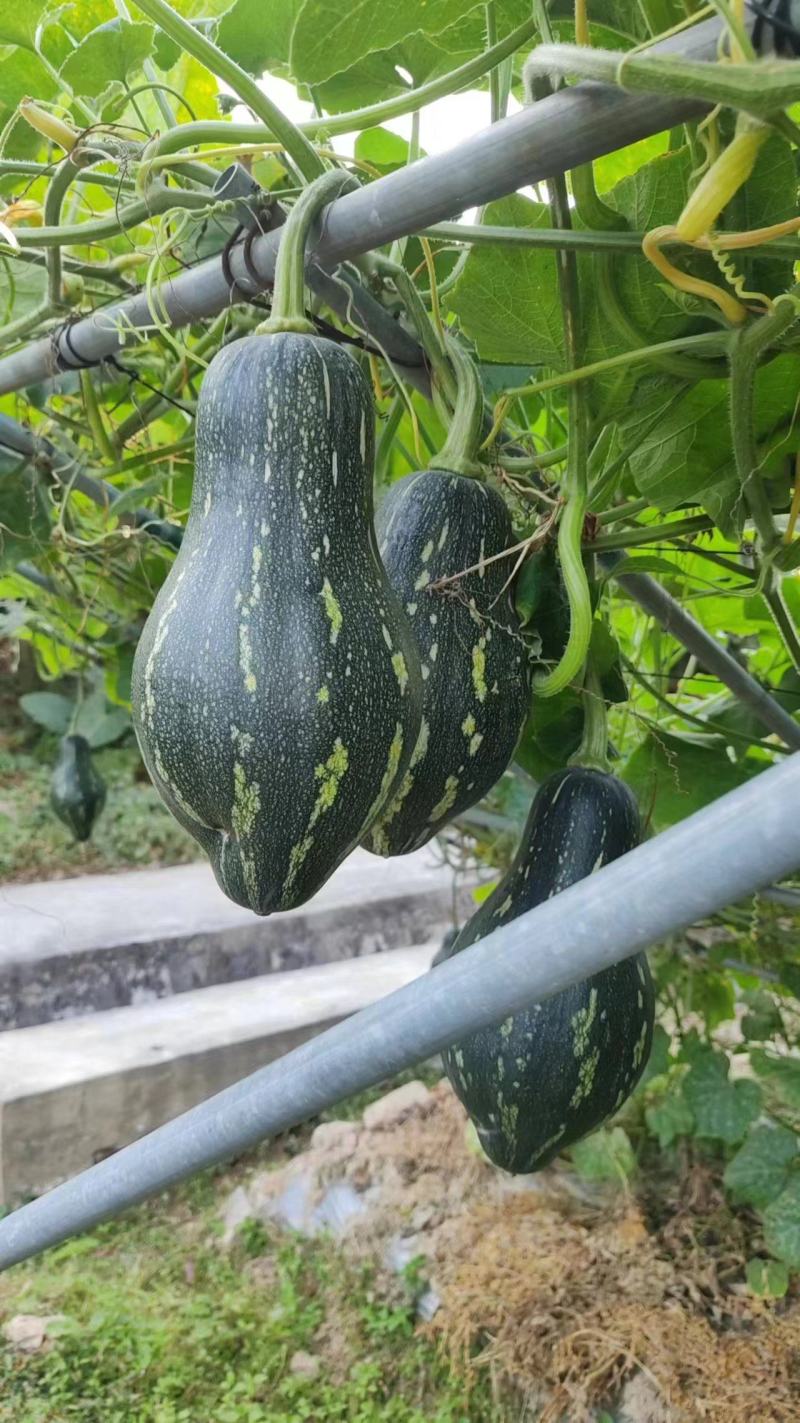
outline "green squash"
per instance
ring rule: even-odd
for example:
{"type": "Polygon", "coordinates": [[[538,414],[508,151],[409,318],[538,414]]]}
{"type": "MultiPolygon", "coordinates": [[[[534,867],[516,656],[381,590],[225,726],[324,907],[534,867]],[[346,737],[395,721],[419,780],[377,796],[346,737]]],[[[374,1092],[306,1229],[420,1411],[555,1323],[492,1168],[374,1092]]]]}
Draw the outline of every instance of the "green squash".
{"type": "MultiPolygon", "coordinates": [[[[379,817],[365,843],[375,854],[400,855],[421,847],[448,822],[485,796],[510,763],[526,718],[530,699],[530,661],[512,598],[515,555],[503,556],[515,541],[510,516],[502,496],[480,478],[457,471],[470,467],[469,448],[480,428],[483,401],[471,361],[457,353],[461,401],[478,415],[464,442],[457,431],[442,452],[437,467],[406,476],[391,486],[379,510],[377,524],[379,548],[388,576],[409,617],[421,658],[423,685],[422,731],[408,770],[395,797],[379,817]]],[[[454,429],[461,413],[457,406],[454,429]]]]}
{"type": "Polygon", "coordinates": [[[50,801],[55,814],[69,829],[77,841],[82,842],[89,839],[95,821],[103,809],[106,798],[106,785],[93,763],[89,742],[82,735],[66,735],[61,742],[58,757],[53,769],[50,787],[50,801]]]}
{"type": "Polygon", "coordinates": [[[225,894],[259,914],[289,909],[310,898],[358,842],[407,769],[421,723],[420,666],[410,629],[379,562],[372,527],[373,416],[369,386],[354,360],[335,343],[300,333],[282,332],[237,340],[217,354],[204,377],[197,417],[195,478],[189,519],[180,552],[152,610],[136,652],[133,679],[134,724],[147,768],[166,805],[204,848],[225,894]]]}
{"type": "MultiPolygon", "coordinates": [[[[448,1078],[471,1117],[488,1158],[510,1173],[535,1172],[618,1110],[636,1085],[650,1053],[654,1014],[654,992],[646,957],[638,954],[538,1004],[472,1034],[445,1051],[443,1059],[448,1078]]],[[[538,790],[515,860],[503,880],[451,944],[440,949],[435,962],[455,954],[633,848],[639,840],[639,812],[630,790],[616,778],[595,769],[572,767],[548,778],[538,790]]]]}

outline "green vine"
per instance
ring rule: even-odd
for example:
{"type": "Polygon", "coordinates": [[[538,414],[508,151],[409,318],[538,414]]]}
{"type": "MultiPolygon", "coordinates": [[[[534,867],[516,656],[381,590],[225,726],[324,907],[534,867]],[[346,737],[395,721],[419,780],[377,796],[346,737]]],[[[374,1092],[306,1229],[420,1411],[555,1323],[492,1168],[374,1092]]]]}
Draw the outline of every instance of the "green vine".
{"type": "Polygon", "coordinates": [[[358,185],[352,176],[339,170],[330,170],[314,180],[296,201],[281,234],[281,241],[276,264],[271,315],[256,328],[259,334],[271,334],[284,331],[314,334],[315,328],[305,315],[305,279],[306,247],[313,224],[327,204],[358,185]]]}

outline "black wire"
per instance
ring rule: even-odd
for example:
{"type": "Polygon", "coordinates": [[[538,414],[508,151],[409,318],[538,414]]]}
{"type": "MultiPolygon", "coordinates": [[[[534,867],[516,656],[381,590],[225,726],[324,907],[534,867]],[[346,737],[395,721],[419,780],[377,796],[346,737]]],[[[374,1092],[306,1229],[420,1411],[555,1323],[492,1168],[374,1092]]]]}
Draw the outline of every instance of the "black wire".
{"type": "Polygon", "coordinates": [[[793,21],[791,0],[747,0],[748,6],[756,16],[752,34],[753,43],[757,52],[761,52],[766,41],[771,37],[776,53],[781,54],[787,52],[795,56],[800,56],[800,30],[793,21]]]}

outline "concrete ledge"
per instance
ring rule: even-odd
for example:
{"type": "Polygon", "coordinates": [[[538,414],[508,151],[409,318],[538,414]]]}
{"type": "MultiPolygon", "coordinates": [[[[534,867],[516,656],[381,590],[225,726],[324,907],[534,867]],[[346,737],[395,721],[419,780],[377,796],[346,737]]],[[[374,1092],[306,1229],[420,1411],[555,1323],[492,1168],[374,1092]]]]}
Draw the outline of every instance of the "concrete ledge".
{"type": "Polygon", "coordinates": [[[471,903],[467,889],[454,896],[454,876],[429,849],[388,861],[356,850],[308,905],[264,920],[224,898],[207,864],[5,887],[0,904],[0,1029],[21,1028],[78,1015],[140,1003],[221,983],[412,945],[435,937],[451,924],[454,905],[468,915],[471,903]]]}
{"type": "Polygon", "coordinates": [[[182,1112],[345,1017],[411,981],[429,967],[437,942],[396,950],[366,958],[356,971],[345,961],[189,992],[145,1005],[8,1032],[0,1037],[0,1203],[10,1206],[28,1195],[40,1193],[182,1112]]]}

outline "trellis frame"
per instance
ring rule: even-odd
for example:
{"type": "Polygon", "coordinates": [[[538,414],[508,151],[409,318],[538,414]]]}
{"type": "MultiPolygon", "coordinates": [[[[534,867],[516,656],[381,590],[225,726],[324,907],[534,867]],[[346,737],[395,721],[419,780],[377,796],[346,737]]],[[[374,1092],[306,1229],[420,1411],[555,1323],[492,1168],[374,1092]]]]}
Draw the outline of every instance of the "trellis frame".
{"type": "MultiPolygon", "coordinates": [[[[301,1121],[349,1095],[536,1000],[541,1000],[791,872],[800,864],[800,757],[797,753],[678,825],[490,935],[406,988],[323,1034],[0,1222],[0,1268],[4,1268],[117,1213],[181,1179],[301,1121]]],[[[594,83],[556,93],[520,114],[499,122],[446,155],[424,160],[331,204],[314,255],[319,267],[328,267],[532,182],[542,180],[704,111],[699,103],[634,95],[594,83]]],[[[112,308],[106,308],[101,321],[90,316],[72,327],[69,350],[50,337],[0,359],[0,394],[46,378],[79,356],[93,364],[120,349],[112,308]]],[[[232,296],[218,258],[162,285],[164,309],[174,326],[207,317],[225,308],[232,296]]],[[[713,653],[725,653],[651,579],[627,574],[624,585],[731,687],[733,671],[713,653]]],[[[736,694],[751,702],[756,690],[765,722],[794,747],[800,742],[797,724],[744,673],[736,694]]],[[[712,20],[658,47],[694,58],[714,58],[720,27],[712,20]]],[[[262,287],[271,281],[279,236],[269,233],[253,241],[250,253],[262,287]]],[[[138,295],[122,303],[127,321],[140,326],[150,321],[146,300],[138,295]]],[[[235,253],[230,271],[245,290],[258,289],[235,253]]]]}

